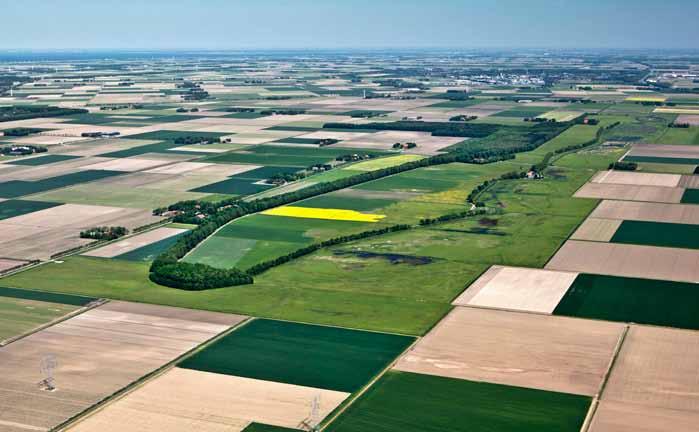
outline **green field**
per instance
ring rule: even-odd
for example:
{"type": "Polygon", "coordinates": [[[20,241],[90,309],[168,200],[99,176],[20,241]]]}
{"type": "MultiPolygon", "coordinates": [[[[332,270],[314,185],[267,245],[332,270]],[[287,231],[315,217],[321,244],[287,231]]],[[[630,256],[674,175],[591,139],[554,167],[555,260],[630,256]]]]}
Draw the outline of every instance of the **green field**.
{"type": "Polygon", "coordinates": [[[242,432],[297,432],[297,429],[293,429],[275,426],[257,423],[252,423],[246,427],[242,432]]]}
{"type": "Polygon", "coordinates": [[[623,159],[625,162],[648,163],[671,164],[696,165],[699,165],[699,158],[678,158],[664,157],[642,156],[627,156],[623,159]]]}
{"type": "Polygon", "coordinates": [[[182,233],[155,242],[150,244],[114,257],[115,259],[119,259],[133,261],[140,261],[149,262],[154,260],[156,256],[163,252],[178,241],[179,237],[186,233],[182,233]]]}
{"type": "Polygon", "coordinates": [[[0,201],[0,220],[6,219],[54,207],[61,204],[57,203],[25,200],[15,200],[11,199],[4,201],[0,201]]]}
{"type": "Polygon", "coordinates": [[[297,204],[299,206],[317,208],[345,209],[354,210],[362,212],[371,211],[388,206],[399,200],[397,199],[379,198],[375,198],[356,196],[348,196],[344,194],[330,193],[302,201],[297,204]]]}
{"type": "Polygon", "coordinates": [[[248,195],[257,193],[274,187],[273,185],[263,184],[256,184],[256,180],[235,178],[230,178],[225,180],[213,183],[190,190],[190,192],[201,193],[208,193],[234,195],[248,195]]]}
{"type": "Polygon", "coordinates": [[[332,432],[445,432],[472,432],[476,431],[499,432],[579,432],[591,401],[588,397],[433,376],[398,372],[389,372],[365,393],[325,430],[332,432]]]}
{"type": "Polygon", "coordinates": [[[22,334],[76,310],[94,300],[90,298],[48,293],[43,292],[0,287],[0,341],[22,334]]]}
{"type": "Polygon", "coordinates": [[[16,198],[25,195],[35,194],[52,190],[120,175],[126,174],[125,172],[104,170],[86,170],[34,181],[14,180],[0,183],[0,198],[16,198]]]}
{"type": "Polygon", "coordinates": [[[586,318],[693,329],[699,329],[699,316],[696,312],[699,305],[699,289],[698,284],[644,279],[585,274],[580,274],[555,310],[553,314],[586,318]]]}
{"type": "Polygon", "coordinates": [[[699,204],[699,189],[686,189],[681,199],[681,203],[686,204],[699,204]]]}
{"type": "Polygon", "coordinates": [[[553,109],[550,107],[522,106],[517,106],[510,109],[493,114],[494,117],[503,117],[532,118],[537,117],[542,114],[547,113],[553,109]]]}
{"type": "Polygon", "coordinates": [[[411,337],[279,321],[257,319],[213,343],[180,363],[179,367],[204,371],[352,393],[362,387],[392,361],[415,340],[411,337]]]}
{"type": "Polygon", "coordinates": [[[262,261],[268,260],[285,254],[318,240],[336,237],[343,234],[362,231],[367,229],[367,224],[363,222],[342,221],[300,218],[255,214],[232,222],[222,228],[213,236],[204,241],[186,257],[185,261],[195,263],[205,263],[216,267],[225,268],[236,266],[247,268],[262,261]]]}
{"type": "Polygon", "coordinates": [[[0,342],[7,339],[20,335],[67,314],[79,308],[77,306],[7,297],[0,296],[0,342]]]}
{"type": "Polygon", "coordinates": [[[24,158],[8,162],[8,164],[14,165],[33,166],[37,166],[50,164],[70,160],[79,158],[82,156],[58,155],[47,155],[31,158],[24,158]]]}
{"type": "Polygon", "coordinates": [[[625,220],[621,224],[609,242],[618,243],[635,244],[668,247],[699,249],[699,225],[650,222],[625,220]]]}

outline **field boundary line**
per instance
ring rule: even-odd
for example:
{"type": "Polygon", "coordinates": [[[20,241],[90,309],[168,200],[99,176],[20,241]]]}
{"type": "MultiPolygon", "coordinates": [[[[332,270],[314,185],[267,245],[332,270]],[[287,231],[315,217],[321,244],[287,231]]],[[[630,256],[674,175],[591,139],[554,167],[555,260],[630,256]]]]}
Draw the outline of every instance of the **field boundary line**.
{"type": "Polygon", "coordinates": [[[595,396],[592,400],[586,416],[584,421],[581,427],[580,432],[587,432],[591,425],[592,420],[596,414],[599,403],[599,399],[595,396]]]}
{"type": "Polygon", "coordinates": [[[248,316],[244,320],[232,326],[226,330],[208,339],[163,365],[133,381],[120,389],[96,402],[89,407],[59,424],[49,429],[50,432],[59,432],[66,431],[76,425],[89,418],[93,415],[107,408],[112,404],[145,385],[175,367],[178,363],[200,351],[236,330],[247,324],[256,318],[248,316]]]}
{"type": "Polygon", "coordinates": [[[596,396],[600,400],[611,375],[611,373],[615,365],[620,353],[629,331],[631,327],[631,324],[626,324],[620,336],[607,369],[604,376],[598,392],[596,396]]]}
{"type": "Polygon", "coordinates": [[[380,371],[366,384],[358,391],[346,399],[345,402],[320,422],[319,432],[323,431],[328,427],[338,418],[364,394],[380,379],[393,368],[396,364],[406,353],[410,352],[421,339],[421,337],[417,337],[407,348],[384,368],[380,371]]]}
{"type": "Polygon", "coordinates": [[[620,335],[607,368],[603,377],[603,379],[598,392],[593,398],[590,408],[583,424],[579,432],[587,432],[591,426],[592,421],[597,411],[603,393],[605,389],[614,366],[616,362],[631,326],[630,324],[626,324],[623,329],[622,333],[620,335]]]}
{"type": "Polygon", "coordinates": [[[80,308],[60,317],[38,326],[19,335],[14,336],[4,340],[0,341],[0,348],[4,347],[12,343],[36,333],[82,314],[88,311],[108,303],[111,300],[104,298],[100,298],[80,308]]]}

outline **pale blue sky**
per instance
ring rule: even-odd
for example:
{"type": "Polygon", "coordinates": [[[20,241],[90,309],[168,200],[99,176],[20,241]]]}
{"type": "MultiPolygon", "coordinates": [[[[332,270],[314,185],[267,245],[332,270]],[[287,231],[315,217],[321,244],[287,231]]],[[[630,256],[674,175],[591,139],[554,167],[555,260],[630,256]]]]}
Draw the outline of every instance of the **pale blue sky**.
{"type": "Polygon", "coordinates": [[[449,0],[197,0],[0,0],[0,49],[255,49],[318,48],[414,48],[422,47],[497,48],[699,48],[699,0],[494,0],[489,1],[449,0]]]}

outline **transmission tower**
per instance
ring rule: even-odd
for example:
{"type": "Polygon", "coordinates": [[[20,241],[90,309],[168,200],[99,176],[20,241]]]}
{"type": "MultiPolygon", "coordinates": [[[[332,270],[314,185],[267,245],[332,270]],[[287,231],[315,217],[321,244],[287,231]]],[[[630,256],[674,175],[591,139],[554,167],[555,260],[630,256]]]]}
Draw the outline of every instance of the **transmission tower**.
{"type": "Polygon", "coordinates": [[[45,378],[39,382],[39,387],[44,390],[49,391],[54,391],[56,388],[54,384],[55,383],[54,376],[54,372],[58,365],[57,359],[54,354],[47,354],[41,359],[40,364],[40,369],[42,376],[45,378]]]}

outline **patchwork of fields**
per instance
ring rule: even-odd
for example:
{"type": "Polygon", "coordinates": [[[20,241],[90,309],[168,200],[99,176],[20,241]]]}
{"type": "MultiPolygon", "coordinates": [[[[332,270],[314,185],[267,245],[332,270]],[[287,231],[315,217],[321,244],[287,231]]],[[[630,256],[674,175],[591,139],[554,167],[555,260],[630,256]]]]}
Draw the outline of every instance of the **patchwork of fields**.
{"type": "Polygon", "coordinates": [[[695,96],[640,83],[646,73],[619,62],[592,64],[586,56],[557,64],[557,55],[545,56],[547,79],[527,81],[521,69],[541,67],[525,57],[510,66],[493,59],[399,57],[361,62],[345,56],[295,58],[259,58],[79,61],[47,66],[42,74],[17,63],[7,67],[24,78],[0,107],[0,174],[0,248],[0,398],[0,430],[141,431],[152,430],[278,432],[305,430],[350,431],[631,432],[692,431],[699,420],[697,341],[699,297],[699,125],[695,96]],[[255,277],[253,283],[202,289],[195,277],[224,278],[233,268],[255,277]],[[150,271],[165,262],[177,277],[194,276],[184,290],[161,285],[150,271]],[[83,239],[80,232],[98,227],[125,227],[128,235],[110,240],[83,239]],[[480,77],[493,61],[498,69],[493,82],[480,77]],[[177,251],[171,261],[156,260],[168,251],[177,251]]]}

